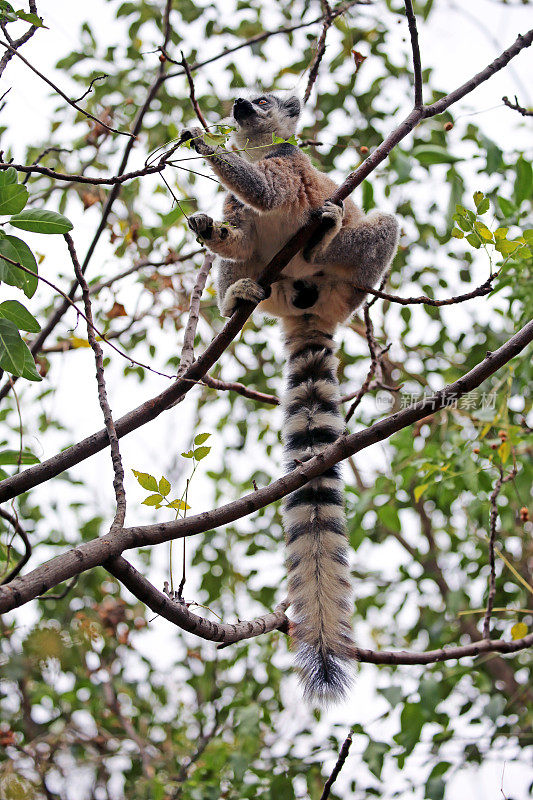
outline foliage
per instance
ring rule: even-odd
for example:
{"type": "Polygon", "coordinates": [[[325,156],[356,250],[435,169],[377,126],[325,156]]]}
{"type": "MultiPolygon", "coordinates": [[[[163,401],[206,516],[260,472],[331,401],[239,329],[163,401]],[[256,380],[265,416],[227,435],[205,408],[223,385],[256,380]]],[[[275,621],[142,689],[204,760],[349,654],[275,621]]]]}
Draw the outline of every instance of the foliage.
{"type": "MultiPolygon", "coordinates": [[[[154,618],[101,569],[85,572],[62,600],[39,599],[30,615],[3,622],[0,745],[0,792],[7,798],[134,798],[199,800],[321,797],[325,756],[335,755],[352,724],[355,744],[331,797],[449,797],[452,777],[464,767],[480,768],[496,744],[505,748],[502,762],[531,758],[533,661],[527,652],[414,667],[364,666],[361,679],[373,681],[372,711],[359,709],[356,687],[350,707],[321,715],[302,709],[283,634],[275,633],[219,650],[154,618]]],[[[517,463],[517,475],[499,493],[497,578],[492,637],[521,637],[533,624],[530,504],[531,363],[526,353],[454,406],[394,435],[383,450],[349,460],[346,497],[354,570],[357,639],[377,649],[428,650],[479,638],[488,591],[489,499],[500,470],[517,463]]],[[[421,125],[365,183],[356,203],[395,211],[404,231],[387,290],[398,295],[456,296],[498,272],[492,294],[457,307],[401,306],[382,300],[371,309],[378,344],[393,343],[382,361],[383,380],[364,397],[350,423],[352,431],[463,375],[523,324],[533,305],[531,203],[533,177],[527,155],[492,140],[473,117],[446,112],[421,125]]],[[[95,325],[143,367],[105,348],[111,396],[128,399],[153,369],[176,372],[196,261],[176,265],[178,255],[192,250],[184,215],[220,202],[213,183],[200,177],[202,161],[178,160],[161,176],[125,181],[105,227],[108,265],[92,262],[86,276],[94,295],[95,325]],[[147,266],[104,290],[97,287],[140,259],[147,266]]],[[[390,46],[403,4],[389,0],[336,19],[299,142],[323,142],[302,145],[319,167],[341,180],[391,129],[391,116],[411,99],[410,62],[390,46]],[[354,47],[367,58],[352,69],[354,47]]],[[[238,498],[282,473],[278,411],[232,392],[216,392],[200,385],[189,395],[192,426],[181,404],[172,410],[192,447],[181,455],[195,468],[209,452],[202,430],[212,430],[212,451],[199,468],[192,498],[179,452],[182,440],[155,453],[136,453],[133,475],[150,496],[137,503],[139,485],[127,483],[133,525],[142,502],[158,522],[168,506],[178,515],[238,498]]],[[[72,443],[72,412],[50,402],[86,342],[66,328],[34,361],[20,331],[35,333],[53,316],[53,296],[35,278],[3,259],[3,255],[37,273],[37,261],[25,241],[2,232],[0,238],[0,279],[33,300],[31,314],[17,299],[0,303],[0,368],[34,383],[17,382],[22,424],[13,393],[1,402],[0,464],[9,474],[38,459],[35,434],[48,454],[72,443]]],[[[192,539],[184,598],[227,622],[271,610],[284,596],[279,508],[270,506],[239,522],[192,539]]],[[[108,0],[124,32],[117,44],[104,46],[97,26],[85,22],[74,49],[56,65],[85,91],[96,77],[82,107],[121,130],[130,129],[160,64],[162,2],[108,0]]],[[[319,0],[237,0],[230,15],[225,3],[174,2],[168,54],[179,61],[182,48],[190,65],[220,50],[278,26],[292,26],[321,14],[319,0]]],[[[319,25],[263,41],[194,72],[198,103],[213,126],[227,115],[234,94],[254,82],[269,88],[292,88],[312,59],[319,25]]],[[[30,535],[36,562],[103,533],[112,511],[94,482],[73,471],[17,499],[16,514],[30,535]]],[[[25,185],[11,169],[0,171],[0,209],[20,231],[66,233],[79,218],[97,225],[111,187],[62,182],[34,173],[25,185]]],[[[126,141],[62,105],[51,118],[49,140],[28,147],[27,165],[48,148],[40,163],[59,172],[110,176],[126,141]]],[[[211,374],[269,394],[280,394],[283,355],[275,329],[254,316],[211,374]]],[[[135,168],[175,140],[184,125],[196,124],[184,76],[164,80],[134,148],[135,168]]],[[[369,365],[363,324],[358,317],[340,332],[340,379],[346,393],[361,386],[369,365]]],[[[209,284],[201,306],[195,350],[199,354],[222,326],[209,284]]],[[[0,570],[7,573],[22,555],[22,543],[1,517],[0,570]]],[[[157,581],[161,560],[145,549],[136,556],[146,575],[157,581]]],[[[435,4],[416,3],[420,23],[431,28],[435,4]]],[[[426,100],[454,87],[437,86],[424,70],[426,100]]],[[[8,159],[15,142],[4,130],[1,144],[8,159]]],[[[2,17],[14,27],[13,9],[1,2],[2,17]]],[[[38,267],[54,280],[50,257],[38,267]]]]}

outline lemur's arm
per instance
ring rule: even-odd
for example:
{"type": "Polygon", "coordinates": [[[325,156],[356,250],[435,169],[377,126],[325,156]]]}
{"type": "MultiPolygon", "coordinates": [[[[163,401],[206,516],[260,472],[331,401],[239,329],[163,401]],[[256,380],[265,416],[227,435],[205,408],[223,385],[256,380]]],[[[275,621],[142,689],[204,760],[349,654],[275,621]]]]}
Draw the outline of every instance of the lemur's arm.
{"type": "Polygon", "coordinates": [[[242,203],[233,196],[228,194],[224,203],[224,223],[216,222],[209,216],[203,213],[197,213],[190,216],[188,220],[189,227],[205,242],[208,249],[226,259],[237,261],[244,261],[250,258],[254,251],[256,236],[250,216],[242,213],[244,207],[242,203]]]}
{"type": "Polygon", "coordinates": [[[380,278],[393,256],[397,248],[399,228],[395,216],[374,211],[356,223],[355,227],[341,227],[336,234],[323,247],[322,242],[313,249],[307,248],[304,252],[304,257],[312,263],[323,265],[333,265],[349,268],[351,278],[362,285],[373,286],[380,278]]]}
{"type": "Polygon", "coordinates": [[[287,155],[273,153],[271,157],[264,159],[261,169],[236,154],[219,147],[215,149],[203,141],[203,130],[197,128],[183,130],[181,137],[182,141],[191,140],[191,145],[197,153],[207,157],[211,167],[227,189],[239,198],[242,202],[258,211],[269,211],[294,200],[297,193],[297,181],[288,179],[286,161],[287,155]]]}

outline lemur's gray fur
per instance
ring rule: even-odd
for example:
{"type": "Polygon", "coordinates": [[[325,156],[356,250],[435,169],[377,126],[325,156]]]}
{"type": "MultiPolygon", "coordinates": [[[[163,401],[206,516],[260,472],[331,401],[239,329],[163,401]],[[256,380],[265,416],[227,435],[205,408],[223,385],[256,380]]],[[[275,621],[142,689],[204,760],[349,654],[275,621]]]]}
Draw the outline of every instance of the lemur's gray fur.
{"type": "MultiPolygon", "coordinates": [[[[199,127],[186,130],[181,134],[207,161],[228,191],[224,204],[224,225],[199,212],[190,217],[189,226],[220,259],[218,267],[218,296],[221,313],[230,317],[241,299],[259,301],[260,310],[282,318],[287,350],[286,391],[283,399],[285,456],[289,470],[317,454],[343,433],[333,336],[337,324],[345,320],[363,301],[365,294],[354,286],[374,286],[389,266],[398,245],[398,224],[393,216],[376,211],[366,215],[348,198],[342,208],[327,201],[337,187],[331,179],[314,168],[300,148],[288,143],[272,144],[272,133],[287,140],[295,131],[301,105],[295,96],[284,100],[266,93],[250,101],[238,97],[233,106],[238,153],[208,146],[199,127]],[[272,257],[313,214],[321,216],[319,235],[287,265],[269,294],[255,280],[272,257]]],[[[350,575],[346,553],[346,532],[342,480],[338,465],[289,495],[283,506],[289,578],[289,599],[296,618],[292,631],[306,697],[319,702],[343,697],[350,683],[350,664],[354,658],[350,575]]]]}

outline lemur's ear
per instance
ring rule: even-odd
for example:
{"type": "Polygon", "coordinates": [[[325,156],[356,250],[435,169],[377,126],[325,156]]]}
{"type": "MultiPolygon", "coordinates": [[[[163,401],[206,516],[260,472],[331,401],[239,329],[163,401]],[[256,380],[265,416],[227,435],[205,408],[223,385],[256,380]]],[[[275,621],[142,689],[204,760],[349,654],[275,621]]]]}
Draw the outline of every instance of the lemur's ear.
{"type": "Polygon", "coordinates": [[[293,117],[298,117],[300,114],[301,106],[299,98],[294,95],[283,102],[282,105],[283,109],[287,112],[288,116],[293,117]]]}

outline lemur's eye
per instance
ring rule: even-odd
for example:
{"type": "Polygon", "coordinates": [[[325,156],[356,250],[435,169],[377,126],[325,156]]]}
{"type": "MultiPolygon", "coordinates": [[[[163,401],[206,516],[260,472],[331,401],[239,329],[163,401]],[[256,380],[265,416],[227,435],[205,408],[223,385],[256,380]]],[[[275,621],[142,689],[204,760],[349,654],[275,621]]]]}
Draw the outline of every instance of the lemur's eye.
{"type": "Polygon", "coordinates": [[[260,99],[259,99],[256,101],[255,102],[260,105],[268,105],[268,100],[264,98],[260,99]]]}

